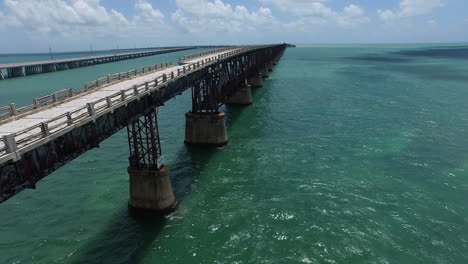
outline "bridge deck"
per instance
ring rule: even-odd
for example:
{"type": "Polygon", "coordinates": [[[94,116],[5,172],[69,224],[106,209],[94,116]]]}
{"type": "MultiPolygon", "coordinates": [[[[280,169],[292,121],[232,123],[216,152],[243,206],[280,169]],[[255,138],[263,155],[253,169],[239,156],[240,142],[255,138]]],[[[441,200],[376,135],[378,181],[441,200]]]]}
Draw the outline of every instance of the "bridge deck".
{"type": "MultiPolygon", "coordinates": [[[[173,73],[178,77],[178,71],[182,71],[186,66],[181,65],[160,69],[159,71],[153,72],[115,83],[111,83],[78,96],[73,97],[62,103],[37,110],[33,113],[8,122],[0,125],[0,164],[10,159],[5,159],[6,152],[5,143],[2,137],[8,135],[15,135],[15,139],[18,144],[18,150],[26,146],[38,138],[33,135],[42,134],[41,123],[47,122],[50,127],[54,127],[54,130],[57,130],[68,127],[60,117],[68,113],[73,113],[73,117],[88,113],[87,103],[96,103],[95,107],[98,108],[103,105],[106,106],[106,98],[124,90],[127,90],[135,85],[140,86],[145,83],[154,81],[157,78],[161,78],[165,73],[168,77],[173,73]]],[[[204,61],[209,58],[213,58],[225,55],[228,53],[235,51],[240,48],[235,48],[192,59],[189,63],[195,63],[204,61]]],[[[132,92],[130,89],[127,96],[132,97],[132,92]]]]}

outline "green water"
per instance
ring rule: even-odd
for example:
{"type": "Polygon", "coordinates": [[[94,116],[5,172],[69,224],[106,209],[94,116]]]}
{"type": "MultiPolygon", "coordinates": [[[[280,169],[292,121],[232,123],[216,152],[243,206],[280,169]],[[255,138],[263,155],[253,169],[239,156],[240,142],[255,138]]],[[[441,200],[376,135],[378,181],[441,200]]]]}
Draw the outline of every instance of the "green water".
{"type": "MultiPolygon", "coordinates": [[[[26,190],[0,206],[0,263],[368,263],[468,263],[468,55],[466,47],[436,50],[426,46],[420,51],[417,46],[304,46],[288,50],[263,87],[254,91],[254,104],[247,107],[225,107],[230,144],[220,149],[189,148],[183,144],[185,119],[183,114],[190,109],[190,91],[162,107],[159,116],[163,150],[180,208],[166,219],[143,218],[130,215],[127,210],[128,188],[127,164],[128,150],[126,134],[122,131],[103,143],[100,148],[88,152],[41,181],[35,190],[26,190]]],[[[178,57],[182,52],[54,73],[0,81],[0,104],[15,102],[28,103],[33,96],[68,87],[78,87],[84,82],[114,72],[178,57]]]]}

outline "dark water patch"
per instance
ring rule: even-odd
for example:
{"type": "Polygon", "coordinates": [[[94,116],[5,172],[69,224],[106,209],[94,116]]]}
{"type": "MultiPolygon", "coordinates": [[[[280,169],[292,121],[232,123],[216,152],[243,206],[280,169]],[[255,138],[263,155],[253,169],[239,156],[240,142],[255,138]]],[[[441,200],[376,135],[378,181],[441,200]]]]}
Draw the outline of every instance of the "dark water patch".
{"type": "Polygon", "coordinates": [[[112,223],[104,230],[89,241],[83,248],[79,249],[74,253],[77,257],[70,262],[78,264],[85,263],[130,263],[135,264],[142,263],[142,259],[147,253],[155,239],[164,226],[167,221],[165,217],[161,215],[148,212],[138,212],[122,208],[122,210],[114,216],[112,223]]]}
{"type": "Polygon", "coordinates": [[[413,57],[426,57],[435,58],[458,59],[468,59],[468,47],[464,47],[444,48],[434,48],[422,49],[408,50],[404,50],[393,52],[393,54],[406,56],[413,57]]]}
{"type": "Polygon", "coordinates": [[[401,57],[391,56],[386,55],[368,54],[369,55],[365,55],[352,57],[345,58],[349,60],[359,61],[372,62],[391,63],[406,63],[411,61],[410,59],[401,57]]]}
{"type": "Polygon", "coordinates": [[[447,65],[439,65],[435,64],[431,65],[427,64],[425,65],[397,65],[399,66],[389,65],[378,69],[385,71],[389,71],[388,70],[412,75],[424,79],[434,80],[449,81],[457,81],[468,82],[468,71],[463,71],[459,69],[452,67],[447,67],[447,65]]]}

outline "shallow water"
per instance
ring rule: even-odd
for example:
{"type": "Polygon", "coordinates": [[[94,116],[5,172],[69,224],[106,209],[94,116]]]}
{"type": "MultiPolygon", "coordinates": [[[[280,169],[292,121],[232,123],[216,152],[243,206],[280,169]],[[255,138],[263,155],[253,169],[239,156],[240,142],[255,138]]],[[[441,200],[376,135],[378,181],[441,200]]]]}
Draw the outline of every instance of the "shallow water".
{"type": "MultiPolygon", "coordinates": [[[[127,208],[128,190],[127,164],[128,148],[124,130],[41,181],[35,190],[26,190],[0,206],[0,263],[468,263],[468,255],[468,129],[468,60],[462,56],[464,47],[450,47],[450,52],[442,52],[433,46],[303,46],[288,50],[263,87],[254,91],[254,104],[247,107],[225,107],[230,142],[228,146],[218,149],[189,148],[183,144],[185,119],[183,114],[190,109],[190,91],[162,107],[159,117],[163,152],[170,169],[175,193],[180,204],[179,210],[166,219],[139,218],[129,215],[127,208]]],[[[26,105],[35,96],[69,87],[80,87],[84,82],[112,73],[176,58],[189,51],[22,78],[0,81],[0,105],[15,102],[26,105]]]]}

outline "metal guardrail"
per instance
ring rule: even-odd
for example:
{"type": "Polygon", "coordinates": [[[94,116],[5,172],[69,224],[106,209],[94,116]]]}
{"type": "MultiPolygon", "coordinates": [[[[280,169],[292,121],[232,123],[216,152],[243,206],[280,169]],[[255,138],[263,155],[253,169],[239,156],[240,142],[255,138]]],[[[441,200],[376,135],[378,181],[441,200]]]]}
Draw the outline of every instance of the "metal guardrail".
{"type": "MultiPolygon", "coordinates": [[[[164,74],[156,78],[152,81],[133,86],[99,100],[91,103],[87,103],[87,105],[44,122],[24,129],[18,132],[0,138],[0,163],[13,159],[18,159],[17,152],[20,149],[35,143],[43,139],[60,134],[67,129],[71,129],[75,125],[84,121],[89,122],[96,119],[104,114],[108,111],[126,104],[164,86],[169,82],[180,78],[193,71],[210,65],[218,62],[218,61],[254,48],[250,47],[243,47],[226,53],[210,57],[198,62],[183,66],[179,66],[176,74],[173,70],[170,75],[164,74]]],[[[156,69],[156,66],[149,66],[125,73],[125,78],[132,76],[130,73],[137,74],[145,71],[145,69],[156,69]]],[[[38,98],[50,103],[50,95],[38,98]]],[[[59,98],[58,94],[69,89],[53,93],[52,98],[59,98]]],[[[109,77],[107,83],[115,80],[114,77],[109,77]]],[[[111,75],[123,77],[121,73],[111,75]]],[[[11,109],[11,105],[0,109],[11,109]]],[[[170,63],[165,63],[166,67],[170,66],[170,63]]],[[[93,83],[100,83],[99,79],[93,83]]]]}
{"type": "Polygon", "coordinates": [[[124,72],[108,75],[91,82],[85,84],[82,90],[78,91],[74,91],[73,89],[66,89],[47,95],[33,99],[33,104],[17,108],[15,104],[11,104],[7,106],[0,107],[0,122],[9,118],[24,114],[48,105],[61,102],[72,97],[94,89],[103,85],[131,78],[139,75],[161,70],[172,66],[172,62],[164,62],[164,63],[147,66],[124,72]]]}

